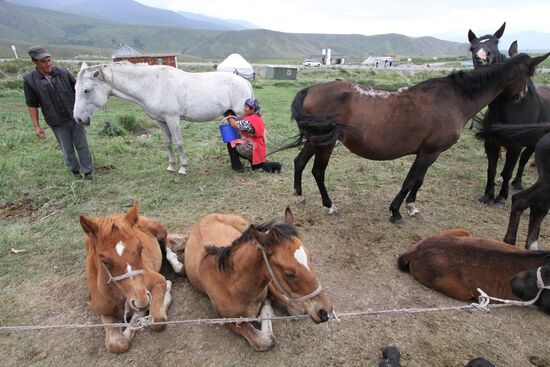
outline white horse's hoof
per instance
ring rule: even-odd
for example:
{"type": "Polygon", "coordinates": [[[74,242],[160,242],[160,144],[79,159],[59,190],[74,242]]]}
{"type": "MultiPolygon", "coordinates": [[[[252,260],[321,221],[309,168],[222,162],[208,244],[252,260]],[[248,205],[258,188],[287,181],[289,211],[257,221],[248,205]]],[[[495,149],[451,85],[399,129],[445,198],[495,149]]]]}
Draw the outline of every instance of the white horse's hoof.
{"type": "Polygon", "coordinates": [[[406,203],[406,207],[408,210],[408,215],[412,217],[417,216],[415,215],[420,214],[420,210],[417,208],[416,207],[414,203],[406,203]]]}
{"type": "Polygon", "coordinates": [[[327,213],[331,215],[334,214],[338,214],[338,209],[333,203],[332,206],[329,208],[327,208],[327,213]]]}
{"type": "Polygon", "coordinates": [[[176,171],[173,165],[171,164],[169,164],[167,168],[167,171],[171,173],[175,173],[176,171]]]}
{"type": "Polygon", "coordinates": [[[186,171],[185,167],[180,167],[180,169],[178,171],[178,175],[182,175],[182,176],[186,175],[186,171]]]}

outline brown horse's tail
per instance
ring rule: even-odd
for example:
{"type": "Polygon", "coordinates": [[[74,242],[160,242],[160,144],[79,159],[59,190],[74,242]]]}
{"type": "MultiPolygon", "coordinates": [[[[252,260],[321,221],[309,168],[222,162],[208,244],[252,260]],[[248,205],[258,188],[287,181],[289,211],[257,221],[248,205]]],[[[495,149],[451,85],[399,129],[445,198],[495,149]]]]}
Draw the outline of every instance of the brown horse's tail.
{"type": "Polygon", "coordinates": [[[398,257],[398,268],[403,272],[408,272],[409,270],[409,264],[408,253],[406,253],[398,257]]]}
{"type": "Polygon", "coordinates": [[[539,123],[537,124],[517,124],[513,125],[501,124],[493,124],[482,127],[476,135],[477,138],[482,140],[493,141],[505,146],[512,145],[526,146],[535,145],[542,136],[550,132],[550,123],[539,123]]]}

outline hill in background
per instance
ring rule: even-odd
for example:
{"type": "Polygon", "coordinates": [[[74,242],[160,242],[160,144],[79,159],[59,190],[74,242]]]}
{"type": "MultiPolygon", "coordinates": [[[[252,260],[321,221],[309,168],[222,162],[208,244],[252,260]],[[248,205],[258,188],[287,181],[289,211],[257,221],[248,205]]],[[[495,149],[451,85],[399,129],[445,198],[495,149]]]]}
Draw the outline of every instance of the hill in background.
{"type": "MultiPolygon", "coordinates": [[[[48,45],[58,58],[66,58],[86,54],[107,56],[122,44],[127,44],[143,52],[179,52],[184,56],[200,58],[224,58],[231,53],[239,53],[249,60],[299,60],[313,56],[319,56],[322,48],[331,48],[334,54],[345,57],[349,61],[360,61],[370,55],[380,55],[395,54],[403,57],[420,56],[428,57],[437,56],[468,56],[467,44],[440,40],[432,37],[413,38],[397,34],[368,36],[358,35],[312,34],[285,33],[259,29],[235,31],[212,30],[125,24],[92,18],[56,11],[16,5],[0,0],[0,57],[12,57],[11,44],[17,45],[21,56],[29,45],[38,43],[48,45]]],[[[138,4],[130,0],[123,0],[109,3],[118,4],[138,4]]],[[[57,4],[66,0],[51,0],[49,4],[57,4]]],[[[38,0],[23,0],[30,3],[38,0]]],[[[100,1],[87,3],[100,3],[105,0],[100,1]]],[[[109,5],[110,9],[115,5],[109,5]]]]}

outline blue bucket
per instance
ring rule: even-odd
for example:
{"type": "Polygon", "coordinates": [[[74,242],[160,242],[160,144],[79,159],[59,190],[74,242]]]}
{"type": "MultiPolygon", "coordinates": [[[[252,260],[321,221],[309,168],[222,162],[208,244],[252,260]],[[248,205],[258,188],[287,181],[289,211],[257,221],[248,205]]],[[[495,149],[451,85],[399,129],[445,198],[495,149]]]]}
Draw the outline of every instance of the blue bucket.
{"type": "Polygon", "coordinates": [[[221,134],[222,140],[224,143],[228,143],[238,138],[238,134],[236,129],[234,128],[229,124],[222,124],[218,126],[221,134]]]}

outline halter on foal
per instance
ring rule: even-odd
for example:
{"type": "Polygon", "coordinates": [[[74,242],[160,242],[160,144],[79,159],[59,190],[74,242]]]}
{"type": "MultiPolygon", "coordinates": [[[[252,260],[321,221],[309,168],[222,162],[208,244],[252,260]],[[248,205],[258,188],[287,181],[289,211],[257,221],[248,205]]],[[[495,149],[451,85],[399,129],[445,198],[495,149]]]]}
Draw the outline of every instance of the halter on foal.
{"type": "MultiPolygon", "coordinates": [[[[161,249],[165,244],[167,233],[165,228],[159,223],[144,216],[139,216],[137,202],[128,213],[94,218],[80,215],[80,223],[87,236],[86,241],[87,257],[86,270],[89,293],[89,302],[92,310],[100,315],[103,324],[107,324],[133,321],[146,315],[148,311],[156,322],[167,321],[166,311],[171,301],[171,282],[166,280],[159,272],[163,259],[162,254],[166,252],[166,257],[176,272],[181,272],[182,266],[169,248],[161,249]]],[[[119,353],[126,352],[131,346],[135,330],[129,327],[123,329],[105,326],[105,344],[108,352],[119,353]]],[[[156,332],[164,329],[166,325],[150,325],[156,332]]]]}
{"type": "Polygon", "coordinates": [[[328,194],[325,185],[325,171],[337,140],[341,141],[350,151],[364,158],[376,160],[391,160],[404,156],[414,154],[416,158],[399,192],[390,205],[391,222],[401,221],[400,208],[405,197],[410,216],[420,212],[415,206],[416,195],[422,184],[427,171],[441,153],[456,143],[464,126],[469,119],[501,93],[511,96],[519,95],[525,91],[527,83],[537,64],[543,61],[548,55],[532,58],[525,54],[520,54],[501,63],[468,72],[457,71],[446,77],[427,80],[407,89],[395,90],[377,90],[367,86],[349,82],[337,81],[311,86],[297,93],[292,105],[292,117],[297,123],[300,132],[296,142],[279,149],[305,145],[294,161],[295,166],[294,183],[295,195],[302,196],[302,173],[309,160],[315,156],[312,172],[322,197],[322,203],[331,213],[337,211],[328,194]]]}
{"type": "Polygon", "coordinates": [[[540,307],[546,313],[550,314],[550,259],[545,265],[533,270],[522,272],[515,275],[512,279],[511,284],[513,293],[520,298],[526,301],[535,300],[534,304],[540,307]]]}
{"type": "MultiPolygon", "coordinates": [[[[185,249],[185,269],[190,282],[197,289],[208,296],[216,312],[223,317],[258,317],[267,318],[273,314],[268,295],[285,305],[291,314],[308,314],[315,323],[326,322],[332,306],[315,275],[308,251],[299,239],[297,230],[293,225],[293,215],[288,207],[285,212],[285,222],[281,224],[268,223],[256,226],[238,215],[210,214],[199,220],[191,229],[185,249]]],[[[252,323],[226,324],[230,329],[244,337],[255,350],[262,351],[269,350],[275,343],[270,319],[261,322],[261,330],[256,329],[252,323]]]]}
{"type": "Polygon", "coordinates": [[[550,260],[550,251],[530,251],[516,248],[505,243],[479,238],[474,238],[465,230],[456,229],[445,231],[418,242],[398,258],[398,268],[403,271],[409,271],[417,281],[426,286],[453,298],[465,301],[477,299],[478,295],[477,288],[481,289],[494,297],[504,299],[517,299],[512,292],[511,279],[515,274],[542,266],[550,260]]]}
{"type": "MultiPolygon", "coordinates": [[[[521,147],[511,143],[503,143],[489,138],[484,140],[484,146],[488,161],[487,182],[484,194],[478,201],[487,204],[492,202],[501,203],[506,202],[509,192],[509,181],[512,176],[514,168],[519,159],[518,169],[511,186],[522,191],[522,178],[525,167],[535,149],[534,144],[528,145],[521,154],[521,147]],[[506,148],[506,157],[505,164],[501,173],[503,180],[499,194],[495,199],[494,194],[495,178],[500,149],[501,145],[506,148]]],[[[496,124],[531,124],[550,121],[550,88],[543,86],[535,86],[533,82],[529,80],[526,93],[519,99],[513,96],[503,94],[497,97],[488,105],[488,109],[481,123],[484,128],[496,124]]],[[[504,31],[505,22],[494,35],[486,35],[478,38],[470,29],[468,35],[471,47],[472,58],[475,68],[479,68],[504,61],[507,57],[498,51],[498,42],[504,31]]],[[[513,42],[509,49],[509,56],[517,55],[517,43],[513,42]]]]}

